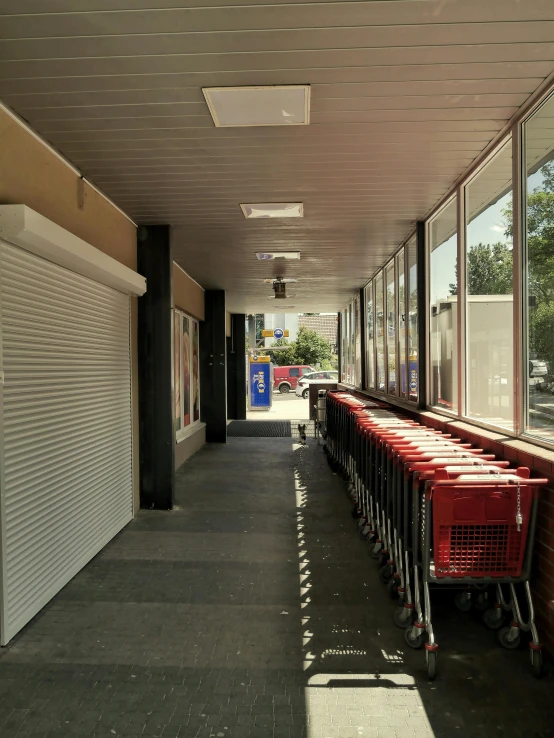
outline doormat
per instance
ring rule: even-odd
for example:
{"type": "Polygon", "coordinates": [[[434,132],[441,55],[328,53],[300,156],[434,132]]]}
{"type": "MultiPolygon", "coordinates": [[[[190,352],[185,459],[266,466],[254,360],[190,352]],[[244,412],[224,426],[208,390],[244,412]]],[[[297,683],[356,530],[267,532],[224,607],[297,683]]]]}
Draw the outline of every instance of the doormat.
{"type": "Polygon", "coordinates": [[[227,435],[233,437],[292,437],[291,425],[291,421],[278,421],[232,420],[227,427],[227,435]]]}
{"type": "Polygon", "coordinates": [[[282,437],[299,439],[300,435],[298,429],[300,424],[305,427],[305,434],[307,438],[316,438],[316,430],[314,420],[299,419],[297,420],[265,420],[261,421],[255,420],[232,420],[227,427],[227,435],[230,437],[282,437]]]}

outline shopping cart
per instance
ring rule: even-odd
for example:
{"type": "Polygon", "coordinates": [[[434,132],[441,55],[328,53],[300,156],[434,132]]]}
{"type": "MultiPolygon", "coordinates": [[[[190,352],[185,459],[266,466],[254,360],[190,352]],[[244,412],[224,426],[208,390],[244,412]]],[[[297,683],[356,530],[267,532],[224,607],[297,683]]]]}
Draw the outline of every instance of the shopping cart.
{"type": "Polygon", "coordinates": [[[428,675],[431,680],[436,677],[438,650],[432,623],[430,587],[444,585],[466,587],[471,584],[496,585],[508,584],[511,592],[512,625],[501,632],[500,641],[507,648],[518,642],[520,631],[531,631],[530,653],[533,672],[538,677],[542,671],[542,653],[534,618],[533,605],[528,581],[531,567],[531,557],[536,524],[539,487],[547,483],[547,479],[529,479],[529,469],[522,467],[513,472],[499,470],[494,473],[469,474],[465,469],[458,471],[439,469],[413,495],[413,567],[416,621],[405,629],[405,641],[412,648],[425,647],[428,675]],[[523,622],[514,586],[518,581],[523,583],[529,611],[529,621],[523,622]]]}

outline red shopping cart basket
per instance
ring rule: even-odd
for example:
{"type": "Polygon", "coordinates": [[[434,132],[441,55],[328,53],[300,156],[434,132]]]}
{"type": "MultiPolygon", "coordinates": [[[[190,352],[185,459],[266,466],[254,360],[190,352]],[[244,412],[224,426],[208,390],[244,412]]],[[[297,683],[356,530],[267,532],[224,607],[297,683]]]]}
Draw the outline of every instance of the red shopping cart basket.
{"type": "MultiPolygon", "coordinates": [[[[532,500],[537,488],[533,481],[516,475],[509,479],[500,477],[496,480],[475,475],[471,478],[443,481],[436,478],[432,488],[432,504],[435,576],[439,578],[490,577],[520,577],[522,572],[532,500]]],[[[437,477],[443,476],[439,470],[437,477]]]]}

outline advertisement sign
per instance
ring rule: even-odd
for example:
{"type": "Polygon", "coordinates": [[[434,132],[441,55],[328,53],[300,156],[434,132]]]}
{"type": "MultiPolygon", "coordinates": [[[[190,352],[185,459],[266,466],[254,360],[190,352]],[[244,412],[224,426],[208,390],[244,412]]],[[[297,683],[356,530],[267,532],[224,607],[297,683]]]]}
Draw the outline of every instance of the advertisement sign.
{"type": "Polygon", "coordinates": [[[262,329],[262,338],[271,338],[280,339],[284,337],[289,337],[289,330],[287,329],[275,328],[277,329],[262,329]]]}
{"type": "MultiPolygon", "coordinates": [[[[249,391],[249,408],[253,410],[258,409],[262,410],[270,408],[272,403],[272,392],[273,376],[272,365],[267,361],[255,361],[251,360],[249,363],[249,379],[248,383],[249,391]]],[[[269,359],[269,357],[260,357],[260,359],[269,359]]]]}

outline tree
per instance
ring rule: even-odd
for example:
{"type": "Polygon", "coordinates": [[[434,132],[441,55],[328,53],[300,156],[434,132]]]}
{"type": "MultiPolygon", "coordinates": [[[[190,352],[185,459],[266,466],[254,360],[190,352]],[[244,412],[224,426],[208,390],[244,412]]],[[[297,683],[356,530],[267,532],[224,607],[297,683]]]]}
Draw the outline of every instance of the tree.
{"type": "Polygon", "coordinates": [[[273,351],[270,352],[273,363],[279,366],[287,366],[297,364],[296,358],[294,341],[291,345],[286,339],[278,339],[273,342],[273,347],[281,346],[287,346],[287,350],[273,351]]]}
{"type": "Polygon", "coordinates": [[[543,360],[548,362],[551,372],[554,367],[554,302],[540,304],[535,311],[530,314],[530,330],[532,337],[532,346],[537,355],[543,360]]]}
{"type": "MultiPolygon", "coordinates": [[[[541,167],[542,184],[527,195],[527,253],[528,275],[528,294],[536,298],[537,303],[550,302],[554,301],[554,160],[541,167]]],[[[511,236],[513,232],[513,211],[511,203],[503,212],[507,222],[506,234],[511,236]]]]}
{"type": "MultiPolygon", "coordinates": [[[[473,295],[512,294],[512,250],[509,244],[499,242],[495,244],[486,244],[480,243],[469,248],[467,255],[467,293],[473,295]]],[[[457,284],[450,284],[450,294],[457,294],[457,284]]],[[[456,275],[458,275],[458,268],[456,264],[456,275]]]]}
{"type": "Polygon", "coordinates": [[[315,366],[317,364],[324,366],[331,363],[332,355],[332,348],[329,341],[314,331],[302,326],[298,332],[297,339],[289,344],[285,339],[280,339],[274,342],[273,346],[287,346],[287,350],[271,352],[273,362],[277,365],[284,366],[295,364],[315,366]]]}
{"type": "Polygon", "coordinates": [[[332,348],[330,342],[315,331],[303,326],[299,329],[296,341],[294,343],[297,363],[310,365],[321,364],[332,359],[332,348]]]}

